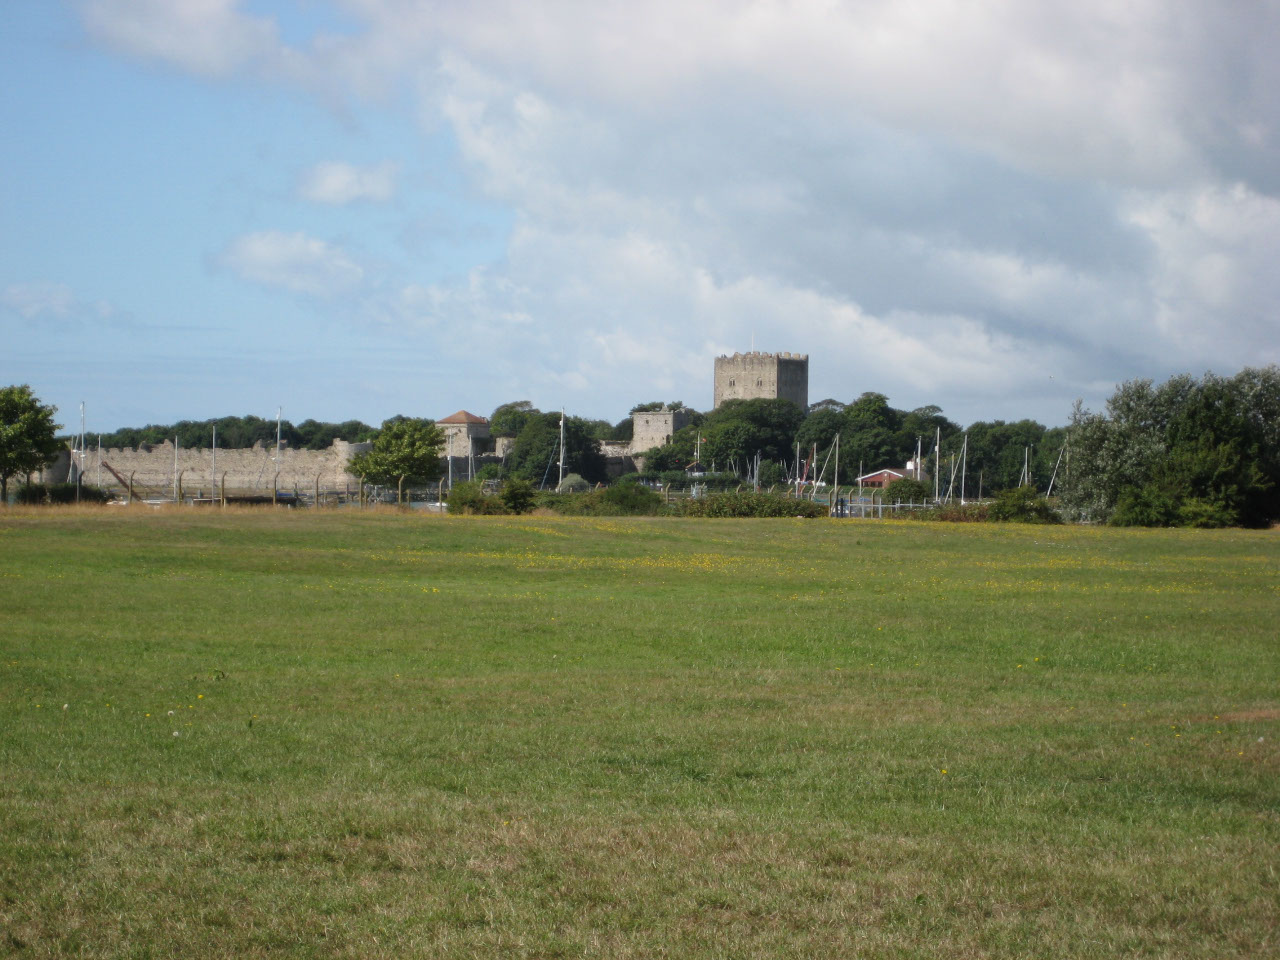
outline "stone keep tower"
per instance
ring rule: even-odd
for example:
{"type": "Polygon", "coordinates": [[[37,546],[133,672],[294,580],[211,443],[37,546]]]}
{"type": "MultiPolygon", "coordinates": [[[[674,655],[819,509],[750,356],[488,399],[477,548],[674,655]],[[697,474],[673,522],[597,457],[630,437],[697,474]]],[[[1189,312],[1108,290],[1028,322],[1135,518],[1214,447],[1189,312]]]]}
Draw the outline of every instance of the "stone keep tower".
{"type": "Polygon", "coordinates": [[[629,449],[633,454],[640,454],[670,442],[672,435],[690,422],[691,414],[686,408],[674,410],[664,406],[661,410],[636,413],[632,415],[633,427],[633,437],[629,449]]]}
{"type": "Polygon", "coordinates": [[[735,399],[780,398],[790,400],[804,410],[808,408],[808,355],[787,353],[766,353],[754,351],[717,357],[714,366],[714,405],[717,409],[725,400],[735,399]]]}

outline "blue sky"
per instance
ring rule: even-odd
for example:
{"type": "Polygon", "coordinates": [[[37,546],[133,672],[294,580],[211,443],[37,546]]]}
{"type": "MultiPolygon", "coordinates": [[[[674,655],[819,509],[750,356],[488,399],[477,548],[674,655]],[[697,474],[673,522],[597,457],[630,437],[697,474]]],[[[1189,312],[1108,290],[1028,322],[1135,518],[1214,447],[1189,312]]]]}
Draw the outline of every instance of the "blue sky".
{"type": "Polygon", "coordinates": [[[811,400],[882,391],[900,408],[936,403],[956,421],[1029,416],[1061,424],[1076,397],[1097,408],[1121,379],[1236,369],[1279,361],[1280,71],[1269,48],[1280,26],[1277,4],[1082,4],[809,2],[598,4],[376,0],[89,0],[60,4],[18,0],[0,10],[0,383],[27,382],[70,423],[85,400],[90,430],[238,413],[377,422],[396,413],[436,417],[519,399],[616,421],[636,402],[664,398],[709,408],[714,355],[755,347],[811,354],[811,400]]]}

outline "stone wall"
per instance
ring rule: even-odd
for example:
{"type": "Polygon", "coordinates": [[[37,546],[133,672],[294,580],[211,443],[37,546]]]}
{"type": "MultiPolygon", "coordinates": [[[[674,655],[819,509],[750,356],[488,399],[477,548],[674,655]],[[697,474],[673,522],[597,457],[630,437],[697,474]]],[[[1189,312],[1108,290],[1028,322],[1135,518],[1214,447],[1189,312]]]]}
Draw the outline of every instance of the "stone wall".
{"type": "Polygon", "coordinates": [[[639,454],[668,443],[675,432],[687,425],[691,418],[691,412],[685,409],[673,410],[665,407],[657,411],[639,412],[632,415],[633,425],[633,437],[629,447],[629,453],[639,454]]]}
{"type": "Polygon", "coordinates": [[[803,410],[808,408],[808,356],[803,354],[750,352],[716,358],[714,368],[714,407],[718,408],[725,400],[736,399],[779,398],[791,400],[803,410]]]}
{"type": "MultiPolygon", "coordinates": [[[[298,450],[282,447],[277,463],[275,446],[256,445],[252,448],[218,449],[216,453],[216,476],[212,449],[179,448],[176,457],[172,441],[132,448],[89,449],[81,461],[84,483],[111,488],[124,489],[124,485],[109,471],[108,466],[127,481],[132,473],[135,495],[143,497],[153,494],[172,496],[176,474],[180,474],[184,491],[188,496],[202,490],[209,495],[224,474],[227,493],[270,493],[274,484],[280,491],[313,490],[318,478],[322,491],[358,486],[359,478],[348,473],[346,469],[350,456],[369,449],[371,444],[336,440],[327,450],[298,450]]],[[[62,482],[69,478],[69,453],[63,453],[54,464],[41,473],[41,482],[62,482]]]]}

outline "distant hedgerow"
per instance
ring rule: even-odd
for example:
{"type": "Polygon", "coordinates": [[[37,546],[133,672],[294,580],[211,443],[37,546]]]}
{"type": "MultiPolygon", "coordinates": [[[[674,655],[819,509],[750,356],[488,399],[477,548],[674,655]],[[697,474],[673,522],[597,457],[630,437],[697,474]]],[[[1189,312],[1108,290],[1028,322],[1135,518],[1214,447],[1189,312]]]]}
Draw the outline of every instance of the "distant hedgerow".
{"type": "Polygon", "coordinates": [[[678,510],[681,516],[692,517],[724,518],[731,517],[813,518],[826,516],[828,511],[825,505],[803,500],[766,493],[750,491],[738,493],[721,493],[679,501],[678,510]]]}

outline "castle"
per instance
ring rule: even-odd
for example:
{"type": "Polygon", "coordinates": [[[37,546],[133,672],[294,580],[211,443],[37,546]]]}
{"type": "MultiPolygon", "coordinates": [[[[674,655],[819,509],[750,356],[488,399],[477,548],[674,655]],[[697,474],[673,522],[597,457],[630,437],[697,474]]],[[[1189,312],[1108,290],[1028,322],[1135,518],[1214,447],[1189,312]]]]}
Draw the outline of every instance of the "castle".
{"type": "Polygon", "coordinates": [[[734,399],[771,399],[778,398],[790,400],[803,410],[808,409],[808,355],[789,353],[766,353],[754,351],[717,357],[714,366],[714,408],[719,408],[724,401],[734,399]]]}
{"type": "MultiPolygon", "coordinates": [[[[91,450],[77,455],[77,466],[94,482],[123,487],[135,483],[141,496],[184,489],[211,493],[219,483],[239,491],[351,489],[360,481],[345,470],[351,455],[369,449],[370,444],[336,440],[329,449],[318,451],[281,448],[278,460],[273,449],[260,444],[248,449],[219,449],[215,459],[210,449],[175,449],[171,441],[129,449],[91,450]]],[[[805,410],[808,404],[808,355],[751,351],[714,359],[714,407],[732,399],[786,398],[805,410]]],[[[514,439],[507,437],[491,437],[488,419],[461,410],[436,422],[446,437],[441,456],[450,477],[470,477],[484,463],[502,463],[514,439]]],[[[606,441],[600,445],[613,477],[642,465],[642,453],[668,443],[675,433],[692,421],[692,410],[664,408],[632,414],[633,434],[630,442],[606,441]]],[[[39,475],[44,483],[68,478],[71,466],[71,451],[66,451],[39,475]]]]}

